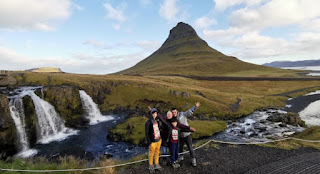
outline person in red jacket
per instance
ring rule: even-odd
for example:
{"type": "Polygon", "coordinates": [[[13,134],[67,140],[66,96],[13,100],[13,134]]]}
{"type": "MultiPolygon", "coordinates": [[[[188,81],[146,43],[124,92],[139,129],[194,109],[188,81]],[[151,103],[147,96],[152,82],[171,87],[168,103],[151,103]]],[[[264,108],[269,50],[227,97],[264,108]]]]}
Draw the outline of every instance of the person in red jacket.
{"type": "Polygon", "coordinates": [[[167,141],[168,142],[170,143],[169,147],[170,151],[170,160],[173,167],[173,168],[177,168],[181,166],[178,164],[179,150],[179,136],[180,132],[193,132],[189,129],[187,129],[182,127],[178,125],[178,122],[176,117],[174,117],[170,120],[171,122],[169,134],[169,137],[167,141]]]}

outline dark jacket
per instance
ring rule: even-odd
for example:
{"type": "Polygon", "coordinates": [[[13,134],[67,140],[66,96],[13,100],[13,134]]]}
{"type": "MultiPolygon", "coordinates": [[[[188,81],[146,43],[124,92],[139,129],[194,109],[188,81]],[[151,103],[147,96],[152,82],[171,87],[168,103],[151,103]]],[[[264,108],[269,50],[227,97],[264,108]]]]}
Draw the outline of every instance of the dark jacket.
{"type": "MultiPolygon", "coordinates": [[[[154,133],[153,126],[153,122],[156,121],[158,124],[160,132],[160,137],[161,135],[161,131],[160,127],[165,124],[165,125],[169,126],[169,124],[163,117],[158,115],[155,120],[154,120],[151,114],[151,111],[149,114],[150,118],[146,121],[145,126],[145,132],[147,144],[149,145],[153,142],[157,142],[158,141],[154,139],[154,133]]],[[[165,138],[167,138],[166,136],[165,138]]]]}
{"type": "MultiPolygon", "coordinates": [[[[172,130],[173,127],[172,126],[169,119],[165,118],[165,121],[169,124],[162,124],[160,131],[161,136],[163,140],[162,142],[162,146],[167,147],[169,147],[169,143],[167,141],[170,137],[172,130]],[[170,131],[170,135],[169,133],[170,131]]],[[[178,128],[185,129],[190,131],[190,127],[183,124],[181,124],[178,120],[177,124],[178,128]]],[[[187,132],[189,131],[185,131],[183,132],[187,132]]]]}

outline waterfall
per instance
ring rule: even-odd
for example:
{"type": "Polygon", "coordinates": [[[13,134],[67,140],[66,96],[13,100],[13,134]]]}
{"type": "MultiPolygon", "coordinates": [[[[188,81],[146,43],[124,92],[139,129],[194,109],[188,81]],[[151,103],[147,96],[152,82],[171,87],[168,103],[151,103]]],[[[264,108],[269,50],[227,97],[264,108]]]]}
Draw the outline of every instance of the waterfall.
{"type": "Polygon", "coordinates": [[[24,112],[22,102],[22,98],[25,96],[30,96],[34,104],[36,113],[36,122],[37,142],[42,144],[46,144],[53,141],[60,141],[65,139],[71,135],[77,134],[78,131],[71,129],[66,127],[64,121],[55,110],[51,104],[37,96],[34,91],[40,88],[42,92],[42,87],[25,87],[17,89],[14,93],[14,96],[10,96],[10,105],[11,115],[15,122],[18,134],[20,147],[18,149],[23,151],[29,148],[29,144],[28,139],[25,132],[24,112]]]}
{"type": "Polygon", "coordinates": [[[22,97],[26,95],[30,96],[34,103],[37,117],[36,122],[37,120],[37,133],[38,143],[46,144],[53,141],[60,141],[66,139],[68,136],[73,135],[77,133],[75,130],[65,127],[64,120],[60,118],[59,114],[57,113],[52,105],[46,101],[42,99],[35,94],[33,90],[26,90],[21,93],[22,97]]]}
{"type": "Polygon", "coordinates": [[[103,121],[108,121],[113,119],[113,117],[109,116],[103,116],[100,111],[97,104],[93,102],[92,98],[83,90],[79,90],[81,101],[83,107],[86,113],[86,119],[87,117],[90,121],[90,125],[93,125],[103,121]]]}
{"type": "Polygon", "coordinates": [[[25,116],[23,107],[23,103],[21,98],[16,98],[18,99],[12,99],[9,104],[10,113],[16,127],[16,132],[18,140],[18,149],[19,153],[16,155],[22,157],[27,157],[35,155],[38,152],[35,150],[30,148],[29,141],[26,132],[25,116]]]}

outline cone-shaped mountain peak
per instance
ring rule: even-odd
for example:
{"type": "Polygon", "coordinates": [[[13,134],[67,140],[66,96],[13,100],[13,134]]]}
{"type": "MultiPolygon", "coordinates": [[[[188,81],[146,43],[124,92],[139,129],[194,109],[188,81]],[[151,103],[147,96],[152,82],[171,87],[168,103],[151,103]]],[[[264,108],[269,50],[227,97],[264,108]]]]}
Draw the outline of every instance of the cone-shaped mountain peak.
{"type": "Polygon", "coordinates": [[[175,27],[170,30],[170,32],[169,36],[165,42],[164,44],[168,43],[184,38],[198,38],[198,36],[195,30],[188,24],[181,22],[179,22],[175,27]]]}
{"type": "Polygon", "coordinates": [[[138,75],[172,75],[195,76],[237,76],[241,72],[240,74],[246,75],[246,72],[253,72],[258,71],[264,74],[270,73],[276,70],[273,68],[265,67],[244,62],[234,57],[227,56],[212,48],[203,40],[199,37],[194,29],[188,24],[181,22],[179,22],[176,26],[171,29],[168,37],[160,48],[148,57],[130,68],[117,73],[115,74],[138,75]]]}

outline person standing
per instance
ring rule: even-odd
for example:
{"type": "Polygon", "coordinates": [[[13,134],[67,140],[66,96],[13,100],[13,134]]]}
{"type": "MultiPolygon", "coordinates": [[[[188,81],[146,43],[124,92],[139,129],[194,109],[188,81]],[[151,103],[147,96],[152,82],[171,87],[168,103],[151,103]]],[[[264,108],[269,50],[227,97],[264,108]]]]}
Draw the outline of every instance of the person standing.
{"type": "Polygon", "coordinates": [[[160,166],[159,161],[159,156],[162,139],[161,138],[159,126],[161,121],[163,125],[168,123],[161,117],[159,117],[157,116],[158,112],[157,109],[153,108],[152,108],[150,112],[151,117],[146,121],[145,126],[145,130],[146,140],[149,147],[149,171],[153,173],[156,170],[160,170],[164,169],[160,166]],[[153,161],[153,157],[154,159],[154,164],[153,161]]]}
{"type": "MultiPolygon", "coordinates": [[[[184,132],[180,134],[180,138],[179,151],[181,154],[183,151],[183,147],[186,142],[188,149],[190,153],[192,165],[193,166],[195,167],[197,165],[194,151],[192,145],[192,139],[191,132],[184,132]]],[[[184,112],[178,112],[176,108],[172,108],[172,110],[171,110],[174,117],[177,117],[178,121],[182,124],[189,126],[187,119],[188,117],[192,115],[195,110],[200,106],[200,102],[197,102],[193,107],[188,110],[184,112]]],[[[181,161],[184,159],[183,155],[180,155],[179,161],[181,161]]]]}
{"type": "Polygon", "coordinates": [[[170,145],[169,144],[170,154],[170,161],[173,168],[179,168],[180,166],[178,162],[179,152],[179,133],[182,132],[191,132],[193,131],[189,128],[185,128],[182,126],[181,128],[181,123],[179,127],[177,119],[178,118],[174,117],[170,120],[171,122],[171,128],[169,132],[169,137],[167,141],[168,141],[170,145]]]}

